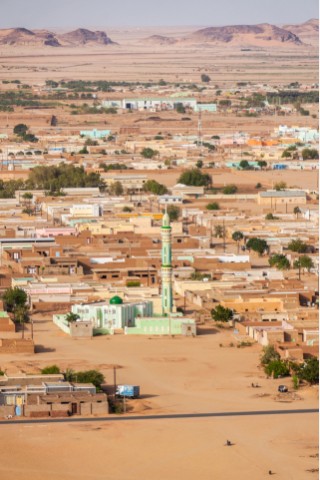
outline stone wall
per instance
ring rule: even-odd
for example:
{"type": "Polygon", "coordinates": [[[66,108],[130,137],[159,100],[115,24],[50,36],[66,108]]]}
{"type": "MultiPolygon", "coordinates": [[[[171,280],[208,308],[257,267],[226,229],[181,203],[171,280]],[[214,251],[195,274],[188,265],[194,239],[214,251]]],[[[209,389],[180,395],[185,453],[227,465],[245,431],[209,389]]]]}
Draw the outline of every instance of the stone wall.
{"type": "Polygon", "coordinates": [[[5,353],[11,353],[9,354],[16,353],[34,353],[35,349],[35,346],[33,340],[29,339],[0,339],[0,354],[5,353]]]}

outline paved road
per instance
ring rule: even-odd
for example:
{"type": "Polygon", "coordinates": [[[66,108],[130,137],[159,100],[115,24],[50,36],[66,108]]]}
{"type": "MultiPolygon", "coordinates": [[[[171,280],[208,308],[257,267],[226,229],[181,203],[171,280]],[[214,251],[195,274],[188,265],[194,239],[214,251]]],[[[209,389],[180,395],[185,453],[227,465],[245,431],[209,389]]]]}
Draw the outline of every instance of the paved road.
{"type": "Polygon", "coordinates": [[[176,419],[198,418],[219,417],[255,416],[272,415],[304,414],[311,413],[318,413],[318,409],[292,409],[290,410],[272,410],[250,411],[226,412],[194,413],[171,414],[155,415],[116,416],[98,417],[91,417],[87,418],[81,417],[76,417],[48,419],[49,418],[37,419],[26,419],[26,418],[19,420],[1,420],[0,425],[10,424],[12,425],[48,423],[67,423],[90,422],[132,421],[143,420],[176,419]]]}

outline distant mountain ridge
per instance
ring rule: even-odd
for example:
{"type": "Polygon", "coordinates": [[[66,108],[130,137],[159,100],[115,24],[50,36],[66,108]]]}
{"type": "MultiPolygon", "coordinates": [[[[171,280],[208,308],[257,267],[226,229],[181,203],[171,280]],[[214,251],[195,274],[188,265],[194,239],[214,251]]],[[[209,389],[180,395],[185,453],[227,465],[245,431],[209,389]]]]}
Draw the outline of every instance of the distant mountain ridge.
{"type": "Polygon", "coordinates": [[[107,36],[106,32],[100,31],[92,31],[82,28],[63,34],[59,34],[43,30],[36,30],[32,31],[25,28],[14,28],[10,29],[0,29],[0,45],[29,46],[44,46],[57,47],[70,46],[74,47],[88,45],[109,45],[116,44],[107,36]]]}
{"type": "Polygon", "coordinates": [[[219,27],[209,27],[198,30],[184,37],[176,38],[160,35],[153,35],[143,40],[149,43],[161,45],[208,44],[209,45],[234,45],[246,47],[253,46],[261,47],[268,46],[275,46],[283,44],[290,46],[299,46],[304,45],[304,42],[297,33],[308,31],[315,31],[318,27],[318,21],[313,19],[300,25],[279,27],[271,24],[266,23],[254,25],[235,25],[219,27]]]}
{"type": "Polygon", "coordinates": [[[311,19],[301,24],[285,25],[282,27],[289,30],[300,38],[300,39],[307,44],[318,45],[319,41],[319,19],[311,19]]]}

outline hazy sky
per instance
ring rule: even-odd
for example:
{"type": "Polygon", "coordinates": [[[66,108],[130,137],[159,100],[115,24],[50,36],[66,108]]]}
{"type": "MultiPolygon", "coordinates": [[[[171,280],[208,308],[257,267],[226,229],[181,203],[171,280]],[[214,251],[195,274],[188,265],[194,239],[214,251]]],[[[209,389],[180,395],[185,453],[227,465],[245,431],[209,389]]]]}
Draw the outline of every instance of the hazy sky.
{"type": "Polygon", "coordinates": [[[0,0],[1,11],[0,28],[18,27],[37,28],[71,27],[75,26],[90,27],[129,26],[205,25],[249,24],[266,22],[278,24],[285,23],[299,23],[318,16],[318,0],[0,0]]]}

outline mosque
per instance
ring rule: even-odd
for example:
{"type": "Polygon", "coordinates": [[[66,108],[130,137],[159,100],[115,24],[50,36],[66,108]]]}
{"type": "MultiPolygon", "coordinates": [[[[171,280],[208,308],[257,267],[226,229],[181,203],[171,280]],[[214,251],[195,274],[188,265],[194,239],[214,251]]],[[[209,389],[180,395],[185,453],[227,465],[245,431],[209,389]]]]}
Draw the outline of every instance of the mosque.
{"type": "MultiPolygon", "coordinates": [[[[144,335],[196,335],[196,324],[194,319],[184,317],[181,313],[175,311],[173,303],[172,272],[172,241],[170,220],[167,210],[163,216],[161,229],[162,247],[161,255],[162,263],[161,269],[162,285],[161,294],[162,314],[158,315],[153,313],[153,301],[128,302],[124,302],[120,296],[116,295],[109,300],[109,303],[104,301],[85,304],[76,304],[72,306],[71,312],[79,316],[78,327],[81,327],[81,323],[86,324],[92,324],[92,328],[93,334],[112,334],[117,330],[123,330],[124,334],[144,335]]],[[[53,321],[64,331],[69,334],[77,329],[71,327],[66,319],[67,315],[53,315],[53,321]]]]}

